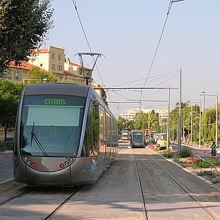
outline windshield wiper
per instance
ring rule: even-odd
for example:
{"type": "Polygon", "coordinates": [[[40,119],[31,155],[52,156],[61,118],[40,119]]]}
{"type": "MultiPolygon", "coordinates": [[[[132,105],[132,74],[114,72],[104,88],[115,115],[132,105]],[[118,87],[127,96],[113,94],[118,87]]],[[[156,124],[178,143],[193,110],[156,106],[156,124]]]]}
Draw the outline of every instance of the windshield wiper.
{"type": "Polygon", "coordinates": [[[33,124],[31,134],[31,147],[32,145],[33,139],[37,144],[37,145],[43,154],[44,156],[48,156],[47,152],[46,151],[40,142],[37,136],[34,131],[34,127],[35,129],[34,124],[36,122],[33,122],[33,124]]]}

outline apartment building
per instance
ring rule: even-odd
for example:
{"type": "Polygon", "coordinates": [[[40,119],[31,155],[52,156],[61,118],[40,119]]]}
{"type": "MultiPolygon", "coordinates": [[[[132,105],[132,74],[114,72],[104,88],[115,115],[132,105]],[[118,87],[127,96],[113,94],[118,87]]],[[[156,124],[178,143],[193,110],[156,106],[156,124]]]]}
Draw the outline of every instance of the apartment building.
{"type": "MultiPolygon", "coordinates": [[[[163,120],[167,120],[168,114],[168,110],[164,109],[142,109],[141,111],[145,113],[148,113],[154,110],[156,114],[157,113],[159,114],[159,118],[160,122],[165,121],[163,120]]],[[[129,110],[125,112],[120,114],[120,116],[127,120],[134,120],[135,117],[138,112],[140,112],[140,110],[138,109],[129,109],[129,110]]]]}

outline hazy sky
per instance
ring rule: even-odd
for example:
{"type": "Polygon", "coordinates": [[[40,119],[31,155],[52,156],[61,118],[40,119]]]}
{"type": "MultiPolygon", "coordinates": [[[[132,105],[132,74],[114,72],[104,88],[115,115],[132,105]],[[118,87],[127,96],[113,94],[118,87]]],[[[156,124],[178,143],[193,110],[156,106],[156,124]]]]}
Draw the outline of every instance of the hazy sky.
{"type": "MultiPolygon", "coordinates": [[[[78,0],[77,4],[80,15],[88,36],[93,52],[99,52],[105,55],[98,62],[98,66],[106,87],[141,79],[147,75],[159,37],[166,14],[168,8],[169,0],[141,0],[137,1],[125,0],[78,0]]],[[[220,11],[220,0],[185,0],[184,2],[180,2],[173,5],[155,64],[152,70],[150,82],[146,86],[166,86],[178,87],[178,72],[174,73],[182,67],[183,75],[183,94],[184,100],[200,100],[199,91],[205,91],[210,94],[215,94],[217,90],[220,91],[220,11]],[[168,72],[173,72],[168,75],[160,75],[168,72]]],[[[71,0],[55,0],[51,3],[54,8],[54,28],[48,33],[48,40],[45,45],[51,45],[61,47],[65,49],[68,56],[73,60],[78,61],[76,54],[78,52],[89,52],[86,42],[84,38],[71,0]]],[[[114,93],[110,92],[110,101],[125,101],[124,96],[130,99],[140,99],[140,92],[131,90],[114,93]]],[[[167,99],[167,91],[149,91],[143,93],[143,99],[167,99]]],[[[111,105],[113,111],[116,115],[130,108],[138,108],[139,104],[111,105]]],[[[143,107],[148,108],[152,107],[159,108],[166,108],[167,104],[145,102],[143,107]]],[[[178,92],[172,92],[172,102],[178,100],[178,92]]],[[[128,84],[125,86],[135,86],[141,83],[143,84],[144,80],[137,82],[128,84]]],[[[101,82],[96,70],[93,77],[97,82],[101,82]]],[[[207,105],[214,105],[214,101],[207,98],[207,105]]]]}

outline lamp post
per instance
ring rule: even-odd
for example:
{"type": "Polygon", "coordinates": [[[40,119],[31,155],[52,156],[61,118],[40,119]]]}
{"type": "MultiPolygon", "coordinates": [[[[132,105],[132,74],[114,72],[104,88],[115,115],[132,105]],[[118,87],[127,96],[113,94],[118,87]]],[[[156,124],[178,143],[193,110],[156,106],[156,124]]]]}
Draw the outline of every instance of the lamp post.
{"type": "Polygon", "coordinates": [[[202,120],[201,115],[201,104],[200,102],[199,109],[199,149],[201,146],[201,120],[202,122],[201,118],[202,120]]]}
{"type": "Polygon", "coordinates": [[[203,113],[205,111],[206,99],[205,101],[206,96],[206,92],[204,91],[203,91],[199,93],[201,94],[199,95],[203,95],[204,98],[203,103],[203,113]]]}

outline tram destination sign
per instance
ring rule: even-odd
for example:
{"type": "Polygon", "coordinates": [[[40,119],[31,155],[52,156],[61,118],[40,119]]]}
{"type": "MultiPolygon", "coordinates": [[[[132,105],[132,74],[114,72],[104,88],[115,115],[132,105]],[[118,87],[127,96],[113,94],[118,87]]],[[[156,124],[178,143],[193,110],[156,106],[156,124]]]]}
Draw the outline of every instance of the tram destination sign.
{"type": "Polygon", "coordinates": [[[66,101],[63,99],[47,99],[49,98],[45,99],[45,104],[48,105],[66,105],[66,101]]]}

